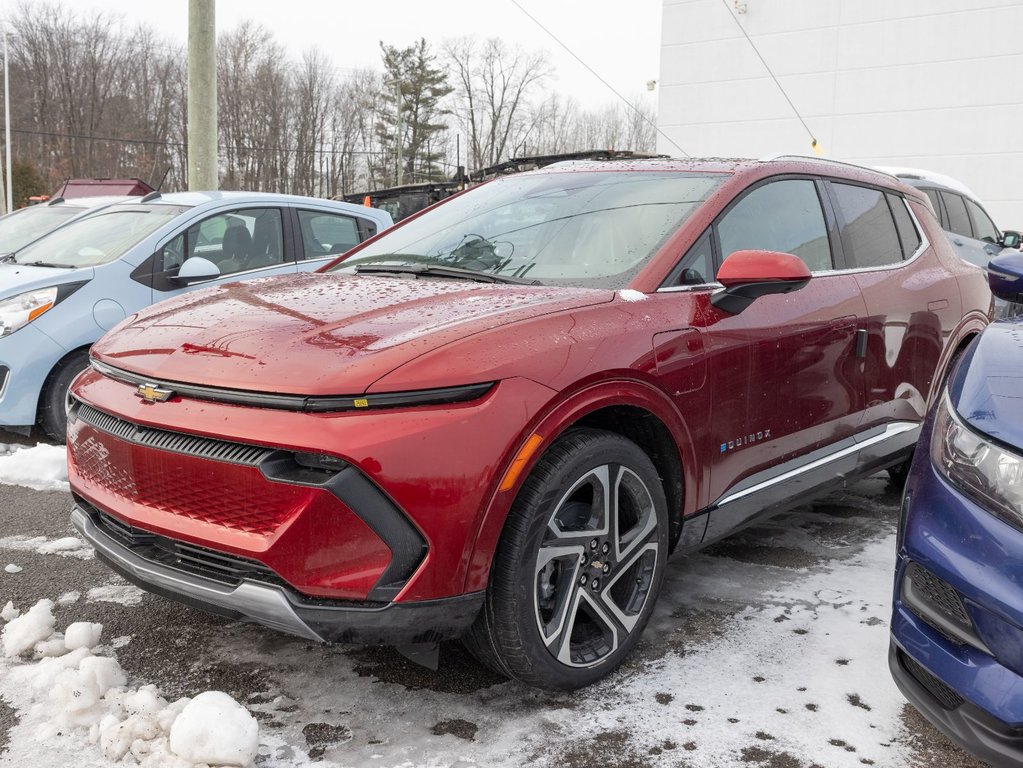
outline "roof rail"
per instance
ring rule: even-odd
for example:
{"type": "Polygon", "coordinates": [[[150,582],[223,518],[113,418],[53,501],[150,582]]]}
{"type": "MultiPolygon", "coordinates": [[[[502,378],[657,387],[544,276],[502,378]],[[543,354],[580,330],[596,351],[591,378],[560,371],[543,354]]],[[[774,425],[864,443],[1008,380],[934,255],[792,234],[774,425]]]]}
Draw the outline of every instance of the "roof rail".
{"type": "Polygon", "coordinates": [[[871,171],[887,176],[894,179],[899,178],[894,174],[865,165],[815,156],[802,155],[791,153],[773,153],[757,159],[761,162],[768,162],[781,159],[790,159],[811,161],[817,163],[831,164],[871,171]]]}

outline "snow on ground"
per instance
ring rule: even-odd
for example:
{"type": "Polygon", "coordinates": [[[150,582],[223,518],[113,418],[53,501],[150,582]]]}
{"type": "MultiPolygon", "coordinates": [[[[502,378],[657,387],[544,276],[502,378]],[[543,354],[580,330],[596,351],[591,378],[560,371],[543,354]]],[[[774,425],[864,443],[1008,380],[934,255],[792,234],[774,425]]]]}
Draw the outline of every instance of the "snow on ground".
{"type": "Polygon", "coordinates": [[[10,617],[0,636],[5,657],[0,664],[0,694],[18,710],[19,722],[12,731],[7,757],[11,764],[33,766],[99,764],[104,757],[109,764],[123,763],[151,768],[190,768],[194,766],[251,766],[259,746],[259,728],[254,716],[224,692],[210,691],[169,703],[154,686],[129,687],[126,675],[114,657],[95,654],[102,632],[102,624],[76,621],[62,633],[55,631],[54,602],[42,599],[24,613],[10,617]]]}
{"type": "Polygon", "coordinates": [[[18,445],[0,443],[0,483],[23,485],[37,490],[48,491],[68,491],[66,447],[40,444],[29,447],[18,445]]]}
{"type": "Polygon", "coordinates": [[[89,589],[86,595],[86,600],[92,602],[110,602],[119,603],[126,606],[134,606],[140,604],[146,594],[143,590],[123,582],[115,583],[89,589]]]}
{"type": "Polygon", "coordinates": [[[14,535],[0,538],[0,550],[23,551],[39,554],[53,554],[84,559],[91,559],[94,555],[94,550],[82,540],[72,536],[55,539],[49,539],[44,536],[38,536],[32,537],[20,535],[14,535]]]}

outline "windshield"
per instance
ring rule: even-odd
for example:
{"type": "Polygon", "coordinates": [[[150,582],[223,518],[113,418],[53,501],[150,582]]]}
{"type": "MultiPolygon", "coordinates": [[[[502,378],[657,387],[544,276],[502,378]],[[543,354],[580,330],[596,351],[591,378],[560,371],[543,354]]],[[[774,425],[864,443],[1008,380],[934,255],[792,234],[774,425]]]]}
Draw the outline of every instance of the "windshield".
{"type": "Polygon", "coordinates": [[[332,270],[379,264],[416,264],[451,267],[557,285],[611,288],[623,288],[699,204],[727,177],[670,172],[600,172],[594,171],[513,176],[485,184],[390,232],[345,261],[333,266],[332,270]]]}
{"type": "Polygon", "coordinates": [[[72,217],[82,212],[83,208],[64,206],[32,206],[12,213],[0,219],[0,253],[11,253],[34,241],[72,217]]]}
{"type": "Polygon", "coordinates": [[[116,208],[75,221],[28,246],[16,254],[14,262],[25,265],[38,264],[47,266],[86,267],[108,263],[120,257],[133,246],[165,224],[189,208],[181,206],[152,205],[144,207],[116,208]]]}

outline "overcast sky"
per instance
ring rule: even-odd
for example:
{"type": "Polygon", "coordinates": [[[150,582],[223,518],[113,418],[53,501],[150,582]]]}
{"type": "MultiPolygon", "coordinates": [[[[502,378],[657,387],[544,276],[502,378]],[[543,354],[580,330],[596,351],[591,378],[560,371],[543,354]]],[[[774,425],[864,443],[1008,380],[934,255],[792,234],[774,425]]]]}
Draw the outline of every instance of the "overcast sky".
{"type": "MultiPolygon", "coordinates": [[[[445,38],[471,35],[481,38],[498,36],[508,43],[547,49],[557,77],[551,87],[564,95],[572,95],[585,107],[598,107],[617,98],[509,0],[438,0],[391,0],[368,2],[323,0],[216,0],[218,30],[229,30],[248,18],[269,28],[294,57],[309,47],[318,47],[329,55],[339,69],[366,67],[380,68],[379,41],[402,47],[422,37],[437,45],[445,38]]],[[[570,49],[626,97],[655,99],[655,94],[647,92],[646,81],[658,79],[661,0],[547,0],[518,0],[521,5],[563,41],[570,49]]],[[[78,13],[99,10],[119,15],[129,22],[143,22],[153,25],[168,39],[184,43],[187,36],[187,0],[76,0],[68,6],[78,13]]]]}

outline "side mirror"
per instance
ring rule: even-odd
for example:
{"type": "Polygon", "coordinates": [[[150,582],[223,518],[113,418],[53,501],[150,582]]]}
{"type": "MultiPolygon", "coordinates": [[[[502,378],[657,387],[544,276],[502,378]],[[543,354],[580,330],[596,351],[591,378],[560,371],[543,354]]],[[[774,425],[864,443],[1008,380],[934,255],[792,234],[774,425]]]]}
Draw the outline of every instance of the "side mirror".
{"type": "Polygon", "coordinates": [[[723,261],[716,280],[724,286],[724,290],[713,294],[710,301],[715,307],[732,314],[738,314],[745,310],[755,299],[765,295],[787,293],[804,287],[812,277],[807,265],[798,257],[785,253],[757,250],[735,251],[723,261]]]}
{"type": "Polygon", "coordinates": [[[210,260],[198,256],[194,256],[184,261],[176,275],[170,276],[171,279],[184,285],[188,285],[198,282],[213,279],[221,275],[219,267],[210,260]]]}
{"type": "Polygon", "coordinates": [[[1023,253],[1012,253],[995,256],[989,262],[987,268],[988,279],[990,288],[994,295],[1009,302],[1020,302],[1023,297],[1023,253]]]}
{"type": "Polygon", "coordinates": [[[1023,241],[1023,236],[1020,232],[1014,231],[1004,231],[999,244],[1004,248],[1009,248],[1018,249],[1023,241]]]}

